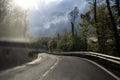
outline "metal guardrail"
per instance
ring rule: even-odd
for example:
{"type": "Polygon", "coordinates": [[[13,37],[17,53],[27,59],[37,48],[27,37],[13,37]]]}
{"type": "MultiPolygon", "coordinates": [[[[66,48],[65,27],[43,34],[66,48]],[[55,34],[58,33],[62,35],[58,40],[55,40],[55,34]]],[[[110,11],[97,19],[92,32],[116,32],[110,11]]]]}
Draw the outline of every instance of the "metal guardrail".
{"type": "Polygon", "coordinates": [[[118,64],[120,64],[120,58],[118,57],[116,57],[112,56],[99,53],[89,52],[62,52],[62,54],[68,55],[66,54],[79,55],[85,55],[97,57],[111,62],[118,64]]]}

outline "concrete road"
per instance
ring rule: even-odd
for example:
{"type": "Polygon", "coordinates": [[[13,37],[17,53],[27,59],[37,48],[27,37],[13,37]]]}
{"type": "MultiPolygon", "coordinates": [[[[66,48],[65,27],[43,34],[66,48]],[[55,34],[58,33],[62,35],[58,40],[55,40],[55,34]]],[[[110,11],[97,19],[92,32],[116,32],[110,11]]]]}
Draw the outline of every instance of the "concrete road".
{"type": "Polygon", "coordinates": [[[116,78],[104,70],[102,69],[92,62],[82,58],[76,57],[58,56],[60,57],[46,54],[40,54],[37,59],[32,62],[28,63],[24,65],[13,68],[2,72],[0,72],[0,80],[117,80],[116,78]]]}

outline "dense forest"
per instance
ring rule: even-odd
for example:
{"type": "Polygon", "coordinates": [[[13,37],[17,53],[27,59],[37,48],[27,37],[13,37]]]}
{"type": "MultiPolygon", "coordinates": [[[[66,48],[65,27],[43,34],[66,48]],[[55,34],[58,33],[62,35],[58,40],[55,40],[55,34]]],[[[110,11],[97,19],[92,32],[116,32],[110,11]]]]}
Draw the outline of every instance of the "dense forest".
{"type": "Polygon", "coordinates": [[[77,51],[90,51],[97,52],[110,55],[119,56],[120,56],[120,3],[119,5],[120,1],[118,0],[103,0],[105,1],[99,0],[87,0],[88,3],[90,7],[88,11],[86,13],[82,14],[80,14],[79,9],[77,6],[70,10],[69,14],[68,14],[71,26],[71,31],[65,29],[61,32],[56,32],[56,34],[52,37],[44,37],[37,39],[37,41],[31,44],[33,46],[38,49],[48,50],[50,52],[56,52],[60,51],[64,52],[77,51]],[[76,19],[79,18],[80,20],[80,21],[77,25],[76,23],[76,19]]]}

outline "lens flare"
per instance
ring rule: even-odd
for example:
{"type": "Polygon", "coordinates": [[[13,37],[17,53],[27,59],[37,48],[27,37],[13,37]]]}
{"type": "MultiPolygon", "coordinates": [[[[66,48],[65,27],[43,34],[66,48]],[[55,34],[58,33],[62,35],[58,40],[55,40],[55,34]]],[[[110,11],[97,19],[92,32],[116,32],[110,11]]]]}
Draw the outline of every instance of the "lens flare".
{"type": "Polygon", "coordinates": [[[14,0],[15,5],[22,7],[24,9],[29,9],[33,8],[35,4],[34,0],[14,0]]]}

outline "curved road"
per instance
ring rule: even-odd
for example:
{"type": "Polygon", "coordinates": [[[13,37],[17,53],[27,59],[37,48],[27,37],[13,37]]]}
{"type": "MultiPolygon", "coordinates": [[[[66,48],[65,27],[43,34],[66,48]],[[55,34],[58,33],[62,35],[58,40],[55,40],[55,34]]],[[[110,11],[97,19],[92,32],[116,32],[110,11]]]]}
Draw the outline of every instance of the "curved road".
{"type": "Polygon", "coordinates": [[[42,53],[43,54],[39,54],[38,58],[32,62],[30,62],[21,66],[16,67],[2,72],[0,72],[0,80],[119,80],[115,78],[108,73],[104,70],[99,67],[90,61],[87,60],[82,58],[76,57],[58,56],[50,55],[42,53]]]}

